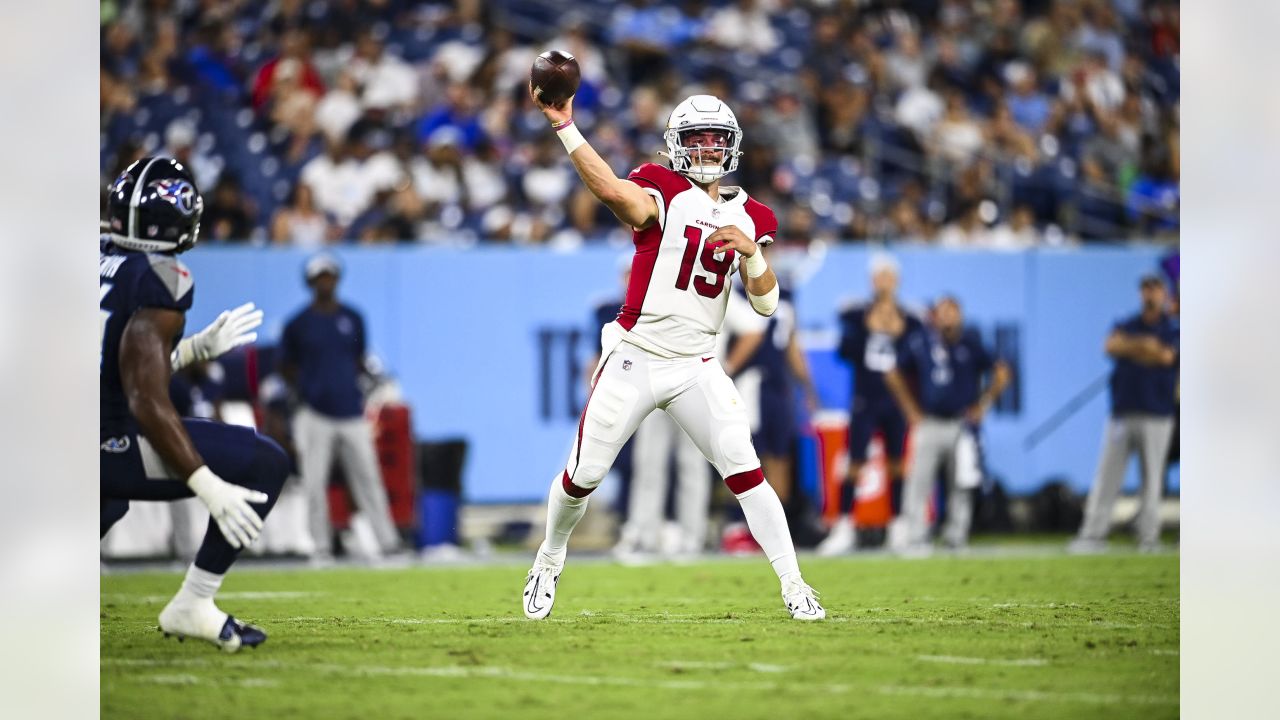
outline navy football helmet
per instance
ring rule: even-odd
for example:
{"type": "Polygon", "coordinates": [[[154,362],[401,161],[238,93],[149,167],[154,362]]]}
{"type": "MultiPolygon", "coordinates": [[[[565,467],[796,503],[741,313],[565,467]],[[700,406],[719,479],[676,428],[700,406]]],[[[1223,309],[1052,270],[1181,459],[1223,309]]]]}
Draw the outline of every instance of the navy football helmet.
{"type": "Polygon", "coordinates": [[[203,206],[203,200],[188,169],[174,158],[156,156],[143,158],[133,163],[115,180],[110,189],[105,229],[114,244],[127,249],[148,252],[181,253],[196,245],[203,206]]]}

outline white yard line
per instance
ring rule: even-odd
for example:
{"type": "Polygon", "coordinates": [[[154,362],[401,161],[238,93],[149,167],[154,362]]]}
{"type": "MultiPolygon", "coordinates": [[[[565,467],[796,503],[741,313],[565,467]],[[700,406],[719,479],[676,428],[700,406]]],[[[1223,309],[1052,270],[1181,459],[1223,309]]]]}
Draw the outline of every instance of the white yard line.
{"type": "Polygon", "coordinates": [[[1055,692],[1028,690],[1008,690],[981,688],[936,686],[911,686],[891,685],[878,688],[879,692],[888,695],[921,697],[941,699],[966,699],[1035,702],[1103,704],[1178,705],[1178,696],[1142,695],[1127,695],[1103,693],[1073,692],[1055,692]]]}
{"type": "MultiPolygon", "coordinates": [[[[222,592],[217,595],[217,600],[289,600],[324,596],[327,593],[315,592],[283,591],[241,591],[239,592],[222,592]]],[[[167,602],[174,596],[170,595],[138,595],[122,593],[104,593],[101,597],[102,602],[136,603],[141,604],[167,602]]]]}
{"type": "Polygon", "coordinates": [[[673,670],[728,670],[745,668],[754,672],[765,673],[778,673],[787,672],[790,668],[785,666],[762,663],[743,663],[708,661],[672,660],[655,664],[661,668],[673,670]]]}
{"type": "MultiPolygon", "coordinates": [[[[746,682],[711,680],[644,678],[576,674],[568,675],[523,671],[500,667],[351,665],[331,663],[252,662],[240,664],[231,664],[192,658],[168,660],[132,659],[108,659],[103,664],[142,667],[230,667],[243,668],[266,667],[343,676],[490,679],[549,684],[638,687],[683,690],[738,690],[774,692],[780,690],[844,694],[865,689],[858,686],[840,683],[811,684],[800,682],[777,683],[764,681],[746,682]]],[[[882,694],[947,699],[967,699],[1058,703],[1178,705],[1178,696],[1139,695],[1075,692],[1054,692],[990,688],[887,685],[875,689],[882,694]]],[[[176,674],[141,676],[136,679],[150,678],[155,682],[180,683],[194,677],[200,683],[198,676],[176,674]]]]}
{"type": "Polygon", "coordinates": [[[1048,664],[1047,660],[1040,658],[1021,658],[1009,659],[953,656],[941,655],[920,655],[915,657],[918,661],[948,664],[977,665],[991,665],[1017,667],[1041,667],[1048,664]]]}

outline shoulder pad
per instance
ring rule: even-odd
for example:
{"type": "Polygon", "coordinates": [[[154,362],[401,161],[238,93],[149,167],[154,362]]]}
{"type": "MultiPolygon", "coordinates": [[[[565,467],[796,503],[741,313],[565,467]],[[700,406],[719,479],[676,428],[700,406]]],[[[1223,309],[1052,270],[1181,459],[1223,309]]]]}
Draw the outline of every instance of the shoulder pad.
{"type": "Polygon", "coordinates": [[[754,225],[755,229],[755,240],[758,241],[766,235],[776,235],[778,227],[776,216],[772,209],[747,195],[744,208],[754,225]]]}
{"type": "Polygon", "coordinates": [[[627,179],[643,186],[657,190],[663,198],[663,211],[666,211],[677,194],[692,187],[692,183],[682,175],[666,167],[653,163],[644,163],[634,169],[628,174],[627,179]]]}
{"type": "Polygon", "coordinates": [[[174,300],[180,300],[191,291],[194,281],[190,270],[174,256],[150,253],[147,256],[153,273],[160,279],[161,283],[170,293],[174,300]]]}

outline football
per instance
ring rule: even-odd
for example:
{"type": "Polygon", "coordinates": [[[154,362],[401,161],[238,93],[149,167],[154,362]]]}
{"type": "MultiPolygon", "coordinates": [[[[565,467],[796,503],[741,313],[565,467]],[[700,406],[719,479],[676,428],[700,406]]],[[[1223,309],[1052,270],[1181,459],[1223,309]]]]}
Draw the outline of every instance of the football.
{"type": "Polygon", "coordinates": [[[544,104],[554,107],[558,107],[575,94],[580,84],[580,70],[577,60],[569,53],[557,50],[551,50],[537,56],[529,73],[534,95],[544,104]]]}

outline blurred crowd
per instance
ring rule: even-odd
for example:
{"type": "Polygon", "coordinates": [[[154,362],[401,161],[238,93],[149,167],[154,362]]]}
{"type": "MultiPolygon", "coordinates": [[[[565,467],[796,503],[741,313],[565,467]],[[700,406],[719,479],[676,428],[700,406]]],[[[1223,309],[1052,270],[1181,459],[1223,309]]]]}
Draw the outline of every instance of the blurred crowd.
{"type": "Polygon", "coordinates": [[[101,5],[100,171],[103,189],[131,161],[147,153],[168,153],[188,162],[207,201],[202,241],[317,246],[333,243],[542,244],[570,247],[586,242],[625,242],[630,236],[580,185],[559,143],[527,96],[528,69],[536,54],[555,47],[576,55],[582,71],[574,119],[618,174],[657,157],[669,108],[694,91],[712,93],[730,102],[745,130],[741,168],[728,179],[777,209],[784,233],[794,240],[891,241],[1015,248],[1047,243],[1177,239],[1179,210],[1179,6],[1175,0],[717,0],[682,2],[322,0],[105,0],[101,5]]]}

